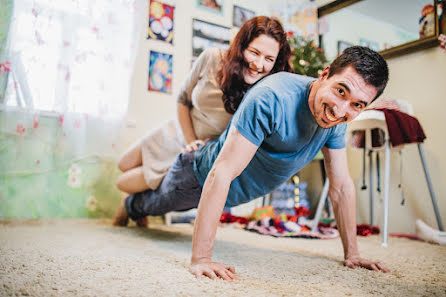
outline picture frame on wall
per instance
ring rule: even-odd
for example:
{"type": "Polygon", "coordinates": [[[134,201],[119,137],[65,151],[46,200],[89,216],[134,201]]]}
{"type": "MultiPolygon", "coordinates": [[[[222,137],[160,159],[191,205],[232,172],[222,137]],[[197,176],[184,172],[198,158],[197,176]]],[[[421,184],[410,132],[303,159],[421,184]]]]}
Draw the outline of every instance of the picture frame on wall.
{"type": "Polygon", "coordinates": [[[359,45],[362,46],[367,47],[375,51],[379,51],[380,49],[380,47],[378,43],[374,41],[369,40],[362,38],[360,38],[360,40],[359,45]]]}
{"type": "Polygon", "coordinates": [[[230,28],[200,20],[194,18],[192,24],[193,28],[192,45],[192,57],[198,57],[206,48],[218,48],[226,51],[229,47],[230,37],[230,28]]]}
{"type": "Polygon", "coordinates": [[[233,26],[238,27],[240,28],[246,21],[254,17],[255,16],[255,12],[251,10],[234,5],[233,8],[233,26]]]}
{"type": "Polygon", "coordinates": [[[147,39],[151,39],[163,41],[168,43],[173,44],[174,28],[174,7],[160,2],[155,0],[150,0],[149,11],[149,16],[148,35],[147,39]]]}
{"type": "Polygon", "coordinates": [[[197,6],[198,8],[214,13],[221,15],[223,15],[224,4],[224,0],[196,0],[197,6]]]}
{"type": "Polygon", "coordinates": [[[338,40],[337,45],[337,53],[338,57],[346,48],[353,46],[353,44],[344,41],[338,40]]]}
{"type": "Polygon", "coordinates": [[[149,91],[154,91],[171,94],[172,92],[172,73],[173,55],[165,53],[154,51],[150,51],[149,58],[148,88],[149,91]]]}

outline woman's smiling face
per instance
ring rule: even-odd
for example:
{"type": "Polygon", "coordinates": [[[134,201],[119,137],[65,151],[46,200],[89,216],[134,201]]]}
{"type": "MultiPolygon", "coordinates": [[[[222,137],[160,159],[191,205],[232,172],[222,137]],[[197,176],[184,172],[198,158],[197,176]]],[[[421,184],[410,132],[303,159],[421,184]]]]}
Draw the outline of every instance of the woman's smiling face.
{"type": "Polygon", "coordinates": [[[274,66],[280,49],[279,44],[276,40],[269,36],[264,34],[262,34],[257,37],[251,41],[247,48],[243,51],[243,55],[246,62],[248,66],[243,68],[243,75],[245,83],[251,85],[253,84],[270,73],[274,66]]]}

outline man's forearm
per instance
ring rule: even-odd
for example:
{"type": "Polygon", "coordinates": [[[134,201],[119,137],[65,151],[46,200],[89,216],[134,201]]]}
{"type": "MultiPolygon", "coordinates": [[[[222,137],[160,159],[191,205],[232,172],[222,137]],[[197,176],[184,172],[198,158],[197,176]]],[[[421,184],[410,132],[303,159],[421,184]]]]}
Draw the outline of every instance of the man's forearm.
{"type": "Polygon", "coordinates": [[[345,259],[353,257],[359,256],[356,237],[356,206],[354,186],[351,181],[342,186],[339,190],[331,190],[329,194],[333,205],[333,208],[337,225],[341,238],[343,246],[345,259]]]}
{"type": "Polygon", "coordinates": [[[206,180],[201,197],[195,222],[194,232],[192,246],[192,263],[206,262],[211,260],[213,246],[218,223],[226,200],[232,178],[222,170],[213,168],[210,172],[206,180]]]}

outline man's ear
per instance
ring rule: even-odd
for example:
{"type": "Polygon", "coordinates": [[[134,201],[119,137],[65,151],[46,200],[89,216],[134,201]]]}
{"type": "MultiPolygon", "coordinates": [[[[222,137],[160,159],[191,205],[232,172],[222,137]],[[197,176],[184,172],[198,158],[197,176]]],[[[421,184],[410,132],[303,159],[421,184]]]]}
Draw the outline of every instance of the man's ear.
{"type": "Polygon", "coordinates": [[[330,65],[328,65],[322,72],[319,77],[319,80],[323,80],[328,78],[330,67],[330,65]]]}

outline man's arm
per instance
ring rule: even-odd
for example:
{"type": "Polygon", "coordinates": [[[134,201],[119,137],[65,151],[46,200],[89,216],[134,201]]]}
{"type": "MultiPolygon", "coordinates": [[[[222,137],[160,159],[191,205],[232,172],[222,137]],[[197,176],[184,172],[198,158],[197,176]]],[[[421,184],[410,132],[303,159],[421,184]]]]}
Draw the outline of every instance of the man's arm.
{"type": "Polygon", "coordinates": [[[344,265],[353,269],[358,266],[377,271],[390,272],[387,268],[379,262],[369,261],[360,257],[357,245],[356,234],[356,198],[354,185],[349,173],[347,161],[346,149],[329,149],[325,147],[322,150],[324,157],[325,168],[330,182],[329,192],[328,194],[332,203],[337,226],[341,237],[344,251],[344,265]]]}
{"type": "Polygon", "coordinates": [[[227,138],[217,158],[206,179],[198,208],[198,212],[195,222],[194,232],[192,246],[192,254],[190,270],[192,274],[198,277],[205,275],[212,279],[222,278],[226,280],[231,280],[236,279],[234,268],[215,262],[211,260],[214,241],[220,216],[226,201],[230,185],[233,179],[237,177],[244,170],[251,160],[258,148],[258,147],[243,136],[232,126],[227,138]]]}

